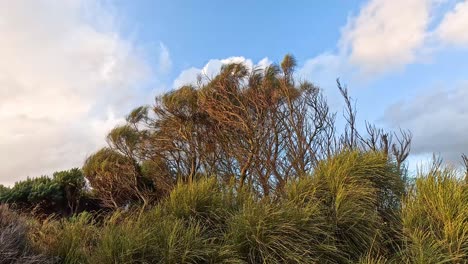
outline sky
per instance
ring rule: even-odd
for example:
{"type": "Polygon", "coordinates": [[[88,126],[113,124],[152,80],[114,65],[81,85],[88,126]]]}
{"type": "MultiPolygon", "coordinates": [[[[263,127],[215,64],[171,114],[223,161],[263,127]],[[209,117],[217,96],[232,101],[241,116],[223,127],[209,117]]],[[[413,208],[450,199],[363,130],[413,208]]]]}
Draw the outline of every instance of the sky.
{"type": "Polygon", "coordinates": [[[225,63],[242,62],[252,66],[261,66],[279,62],[288,53],[295,56],[298,62],[296,78],[311,81],[322,88],[333,108],[340,114],[342,105],[335,83],[337,77],[348,87],[358,109],[358,122],[369,121],[388,129],[409,129],[413,135],[411,163],[422,162],[434,153],[456,163],[461,153],[468,151],[468,0],[404,0],[254,1],[240,0],[236,1],[82,0],[0,0],[0,184],[11,185],[16,181],[82,165],[86,157],[105,145],[106,132],[124,120],[125,115],[136,106],[152,103],[157,95],[195,81],[199,73],[214,75],[225,63]]]}

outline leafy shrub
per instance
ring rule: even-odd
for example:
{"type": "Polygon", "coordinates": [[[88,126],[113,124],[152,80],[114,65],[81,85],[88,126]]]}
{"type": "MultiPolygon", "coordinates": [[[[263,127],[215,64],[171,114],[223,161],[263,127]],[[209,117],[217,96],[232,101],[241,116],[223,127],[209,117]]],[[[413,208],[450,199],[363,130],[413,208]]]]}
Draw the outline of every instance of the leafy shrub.
{"type": "Polygon", "coordinates": [[[86,178],[89,182],[95,194],[101,201],[104,206],[116,209],[139,200],[145,203],[147,197],[143,194],[144,190],[141,176],[138,171],[138,167],[134,160],[110,148],[104,148],[88,157],[83,166],[83,172],[86,178]]]}
{"type": "Polygon", "coordinates": [[[9,188],[2,186],[0,189],[0,203],[6,203],[12,205],[17,209],[24,210],[34,209],[40,213],[49,214],[64,214],[67,212],[74,214],[78,206],[79,202],[85,191],[85,181],[81,171],[76,168],[66,171],[61,171],[53,173],[53,178],[43,176],[36,178],[30,178],[15,183],[13,187],[9,188]]]}
{"type": "Polygon", "coordinates": [[[4,202],[14,204],[20,205],[31,206],[38,204],[42,202],[55,203],[53,204],[62,202],[63,198],[63,193],[61,189],[59,184],[51,179],[45,176],[40,177],[31,179],[31,177],[23,181],[18,182],[12,187],[4,198],[4,202]]]}

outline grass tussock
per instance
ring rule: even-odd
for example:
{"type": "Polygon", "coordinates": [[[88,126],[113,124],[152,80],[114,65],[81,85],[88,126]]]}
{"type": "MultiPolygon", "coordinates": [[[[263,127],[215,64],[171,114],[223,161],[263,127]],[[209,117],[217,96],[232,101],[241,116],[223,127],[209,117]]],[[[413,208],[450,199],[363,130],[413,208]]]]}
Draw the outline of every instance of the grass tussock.
{"type": "Polygon", "coordinates": [[[415,181],[414,187],[410,190],[409,195],[405,198],[402,210],[402,221],[404,228],[404,235],[406,244],[403,251],[407,260],[416,263],[466,263],[468,259],[468,186],[465,181],[458,177],[453,169],[448,168],[434,167],[415,181]]]}

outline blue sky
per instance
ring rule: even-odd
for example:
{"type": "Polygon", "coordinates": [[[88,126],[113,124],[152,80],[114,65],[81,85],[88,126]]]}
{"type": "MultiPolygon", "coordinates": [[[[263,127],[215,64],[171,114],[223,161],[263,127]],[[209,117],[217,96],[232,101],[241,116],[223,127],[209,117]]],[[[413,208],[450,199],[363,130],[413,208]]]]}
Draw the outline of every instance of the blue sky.
{"type": "Polygon", "coordinates": [[[175,74],[190,66],[202,65],[212,58],[224,58],[232,56],[243,56],[257,61],[266,56],[275,61],[280,60],[285,53],[292,52],[299,59],[306,59],[323,51],[333,49],[340,34],[339,28],[345,25],[349,14],[358,10],[359,5],[363,1],[293,1],[281,4],[276,4],[271,1],[222,1],[204,1],[137,1],[117,1],[116,6],[129,24],[127,28],[130,32],[136,32],[140,41],[144,43],[157,43],[161,41],[170,48],[175,74]]]}
{"type": "Polygon", "coordinates": [[[348,86],[357,103],[359,122],[367,120],[389,129],[410,129],[414,137],[412,164],[424,160],[434,152],[455,163],[462,152],[468,152],[468,6],[468,0],[357,0],[335,1],[231,1],[69,0],[19,0],[0,3],[0,55],[2,59],[0,64],[0,135],[0,184],[10,184],[17,180],[81,165],[86,156],[105,144],[106,132],[121,121],[129,110],[140,104],[150,104],[156,95],[193,81],[198,73],[215,74],[222,64],[235,61],[255,65],[279,62],[286,53],[294,54],[298,62],[297,77],[312,81],[321,87],[334,108],[339,112],[342,106],[335,84],[337,76],[348,86]]]}

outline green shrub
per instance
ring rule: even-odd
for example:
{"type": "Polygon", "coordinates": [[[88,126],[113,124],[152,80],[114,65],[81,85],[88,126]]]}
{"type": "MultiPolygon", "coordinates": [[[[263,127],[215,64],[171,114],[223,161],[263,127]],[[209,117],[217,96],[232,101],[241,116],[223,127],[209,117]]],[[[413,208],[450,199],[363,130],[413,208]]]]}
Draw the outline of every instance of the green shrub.
{"type": "Polygon", "coordinates": [[[7,193],[5,197],[3,198],[5,202],[11,204],[15,204],[25,206],[32,206],[45,202],[51,204],[62,203],[64,199],[64,195],[62,190],[59,184],[50,178],[46,176],[42,176],[40,177],[31,179],[31,178],[25,179],[27,180],[17,182],[7,193]]]}
{"type": "Polygon", "coordinates": [[[69,208],[71,214],[74,214],[78,208],[80,200],[85,192],[85,179],[83,174],[81,170],[77,168],[74,168],[70,170],[55,172],[53,175],[53,179],[60,187],[66,199],[68,208],[69,208]]]}

